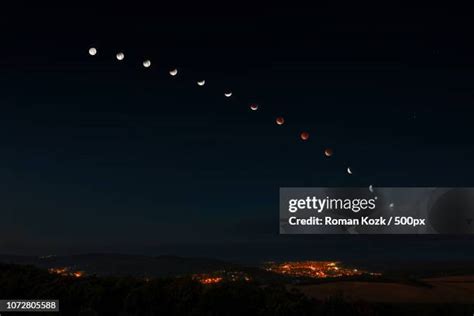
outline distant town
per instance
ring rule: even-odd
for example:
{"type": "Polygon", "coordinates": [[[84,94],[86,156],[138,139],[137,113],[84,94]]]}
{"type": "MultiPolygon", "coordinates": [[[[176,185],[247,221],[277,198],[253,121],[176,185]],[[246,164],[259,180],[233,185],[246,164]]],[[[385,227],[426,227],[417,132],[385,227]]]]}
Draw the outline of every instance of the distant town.
{"type": "Polygon", "coordinates": [[[73,270],[69,267],[60,267],[58,268],[52,268],[48,269],[49,272],[53,274],[57,274],[63,276],[67,276],[79,278],[84,276],[86,272],[82,271],[75,271],[73,270]]]}
{"type": "Polygon", "coordinates": [[[373,275],[380,275],[380,273],[373,273],[364,271],[354,268],[345,267],[341,265],[341,262],[333,261],[294,261],[290,262],[278,263],[272,262],[268,262],[264,267],[265,270],[280,274],[296,277],[319,278],[332,278],[354,276],[366,274],[373,275]]]}
{"type": "MultiPolygon", "coordinates": [[[[381,273],[370,272],[351,267],[345,267],[341,262],[335,261],[289,261],[280,263],[272,262],[265,263],[261,268],[265,271],[285,276],[297,278],[311,278],[315,279],[330,278],[338,278],[365,275],[380,276],[381,273]]],[[[253,280],[253,276],[249,273],[242,271],[237,271],[221,269],[208,273],[191,274],[192,279],[204,284],[213,284],[221,282],[235,282],[239,281],[248,282],[253,280]]],[[[47,270],[51,273],[67,277],[73,277],[78,278],[86,276],[86,271],[77,271],[70,267],[57,267],[47,270]]],[[[151,278],[145,278],[147,281],[151,278]]]]}

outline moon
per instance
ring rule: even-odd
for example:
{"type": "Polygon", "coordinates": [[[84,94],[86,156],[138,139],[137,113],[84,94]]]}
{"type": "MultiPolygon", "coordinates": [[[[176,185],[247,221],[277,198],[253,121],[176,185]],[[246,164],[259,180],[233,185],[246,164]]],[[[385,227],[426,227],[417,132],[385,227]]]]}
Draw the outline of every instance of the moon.
{"type": "Polygon", "coordinates": [[[394,204],[393,202],[389,204],[389,208],[392,209],[393,209],[395,205],[394,204]]]}
{"type": "Polygon", "coordinates": [[[326,148],[324,152],[324,153],[327,157],[331,157],[333,154],[333,149],[329,148],[326,148]]]}
{"type": "Polygon", "coordinates": [[[231,97],[232,96],[232,92],[230,91],[224,93],[225,97],[231,97]]]}
{"type": "Polygon", "coordinates": [[[176,76],[178,73],[178,71],[175,67],[173,70],[172,68],[169,72],[170,75],[172,76],[176,76]]]}
{"type": "Polygon", "coordinates": [[[353,174],[351,168],[349,167],[347,167],[347,173],[351,175],[353,174]]]}
{"type": "Polygon", "coordinates": [[[369,190],[372,194],[374,191],[373,185],[369,185],[369,190]]]}
{"type": "Polygon", "coordinates": [[[277,117],[276,120],[276,124],[279,125],[283,125],[285,121],[283,117],[277,117]]]}
{"type": "Polygon", "coordinates": [[[143,67],[148,68],[151,66],[151,61],[149,60],[144,60],[143,63],[143,67]]]}
{"type": "Polygon", "coordinates": [[[88,51],[91,56],[95,56],[97,53],[97,49],[93,47],[89,48],[89,51],[88,51]]]}
{"type": "Polygon", "coordinates": [[[309,133],[307,132],[301,132],[300,137],[303,141],[307,141],[309,138],[309,133]]]}
{"type": "Polygon", "coordinates": [[[258,104],[251,104],[250,107],[251,110],[254,111],[258,110],[259,107],[258,104]]]}
{"type": "Polygon", "coordinates": [[[197,81],[197,84],[200,86],[204,86],[205,84],[205,80],[200,80],[202,81],[197,81]]]}
{"type": "Polygon", "coordinates": [[[122,61],[125,57],[124,53],[122,52],[120,52],[116,54],[116,59],[120,61],[122,61]]]}

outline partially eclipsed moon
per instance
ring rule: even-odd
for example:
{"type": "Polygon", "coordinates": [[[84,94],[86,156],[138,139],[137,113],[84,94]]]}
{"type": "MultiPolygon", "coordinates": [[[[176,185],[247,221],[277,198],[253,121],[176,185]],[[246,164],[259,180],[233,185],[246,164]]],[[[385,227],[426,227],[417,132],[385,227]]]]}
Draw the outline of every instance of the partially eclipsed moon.
{"type": "Polygon", "coordinates": [[[327,157],[331,157],[333,154],[333,149],[329,148],[326,148],[324,152],[327,157]]]}
{"type": "Polygon", "coordinates": [[[197,84],[200,86],[204,86],[205,84],[205,80],[200,80],[202,81],[197,81],[197,84]]]}
{"type": "Polygon", "coordinates": [[[373,185],[369,185],[369,190],[372,194],[374,192],[373,185]]]}
{"type": "Polygon", "coordinates": [[[347,168],[347,173],[351,175],[352,175],[352,171],[350,167],[347,168]]]}
{"type": "Polygon", "coordinates": [[[92,56],[95,56],[97,53],[97,49],[93,47],[91,47],[88,52],[90,52],[88,53],[92,56]]]}
{"type": "Polygon", "coordinates": [[[305,141],[309,139],[309,133],[307,132],[301,132],[300,137],[303,141],[305,141]]]}
{"type": "Polygon", "coordinates": [[[143,61],[143,65],[145,68],[149,68],[151,65],[151,61],[149,60],[145,60],[143,61]]]}
{"type": "Polygon", "coordinates": [[[231,97],[232,96],[232,92],[230,91],[224,93],[225,97],[231,97]]]}
{"type": "Polygon", "coordinates": [[[260,107],[256,104],[251,104],[250,107],[250,109],[254,111],[258,110],[258,107],[260,107]]]}
{"type": "Polygon", "coordinates": [[[178,71],[175,67],[173,70],[172,68],[169,72],[170,75],[172,76],[176,76],[178,73],[178,71]]]}
{"type": "Polygon", "coordinates": [[[125,56],[123,52],[120,52],[116,54],[116,59],[120,61],[123,60],[125,56]]]}
{"type": "Polygon", "coordinates": [[[285,121],[283,117],[277,117],[276,120],[276,124],[279,125],[283,125],[285,121]]]}

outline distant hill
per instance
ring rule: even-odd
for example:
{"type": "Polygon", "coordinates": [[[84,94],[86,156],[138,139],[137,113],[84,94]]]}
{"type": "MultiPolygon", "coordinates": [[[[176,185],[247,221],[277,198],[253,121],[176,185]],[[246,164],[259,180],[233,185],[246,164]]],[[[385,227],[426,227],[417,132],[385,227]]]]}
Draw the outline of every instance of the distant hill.
{"type": "MultiPolygon", "coordinates": [[[[57,256],[32,256],[0,255],[0,263],[4,263],[24,265],[32,265],[44,269],[66,267],[76,271],[84,271],[90,275],[106,276],[110,275],[119,276],[152,277],[171,277],[188,275],[198,273],[205,273],[223,270],[241,271],[249,274],[255,279],[269,281],[278,281],[289,277],[266,271],[258,266],[246,266],[210,258],[169,256],[154,256],[92,253],[79,255],[57,256]]],[[[456,275],[474,275],[474,261],[420,261],[404,259],[397,261],[380,261],[370,260],[349,262],[348,265],[369,271],[382,272],[384,276],[395,279],[420,278],[456,275]]],[[[320,283],[328,280],[313,280],[320,283]]]]}
{"type": "Polygon", "coordinates": [[[141,276],[160,277],[186,275],[196,273],[203,273],[226,269],[241,269],[238,265],[218,260],[205,258],[188,258],[173,256],[159,256],[155,257],[136,255],[108,254],[84,254],[82,255],[58,256],[46,256],[42,257],[32,256],[24,256],[0,255],[0,262],[4,263],[19,264],[28,264],[43,268],[69,267],[75,270],[80,270],[84,271],[88,274],[94,274],[103,276],[108,275],[120,275],[141,276]]]}

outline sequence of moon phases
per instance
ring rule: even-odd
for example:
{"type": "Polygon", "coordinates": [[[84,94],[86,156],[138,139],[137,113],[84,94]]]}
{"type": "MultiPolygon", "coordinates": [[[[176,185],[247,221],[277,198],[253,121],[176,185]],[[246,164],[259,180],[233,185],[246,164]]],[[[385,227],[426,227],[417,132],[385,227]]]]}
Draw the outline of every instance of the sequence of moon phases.
{"type": "MultiPolygon", "coordinates": [[[[333,149],[327,147],[324,151],[325,157],[331,157],[333,154],[333,149]]],[[[308,140],[310,135],[305,131],[300,133],[301,140],[306,141],[308,140]]],[[[94,56],[98,53],[97,49],[94,47],[90,47],[88,51],[89,55],[94,56]]],[[[277,117],[275,121],[277,125],[282,125],[285,123],[285,119],[282,117],[277,117]]],[[[115,57],[120,61],[124,60],[125,56],[124,52],[118,52],[115,57]]],[[[148,68],[151,66],[151,61],[147,59],[142,62],[143,67],[148,68]]],[[[170,75],[174,77],[178,74],[178,69],[174,68],[169,71],[170,75]]],[[[249,108],[253,111],[256,111],[260,108],[258,104],[251,104],[249,108]]],[[[224,96],[228,98],[232,97],[232,92],[229,90],[224,92],[224,96]]],[[[196,82],[198,86],[204,86],[206,82],[205,80],[198,80],[196,82]]],[[[354,174],[349,166],[346,170],[349,175],[354,174]]],[[[369,190],[372,194],[374,191],[373,185],[370,185],[369,190]]],[[[393,208],[393,202],[389,207],[393,208]]],[[[377,199],[377,197],[374,198],[377,199]]]]}
{"type": "Polygon", "coordinates": [[[309,138],[309,133],[307,132],[301,132],[300,137],[303,141],[307,141],[309,138]]]}
{"type": "Polygon", "coordinates": [[[122,52],[120,52],[116,54],[116,59],[120,61],[122,61],[125,57],[124,53],[122,52]]]}

